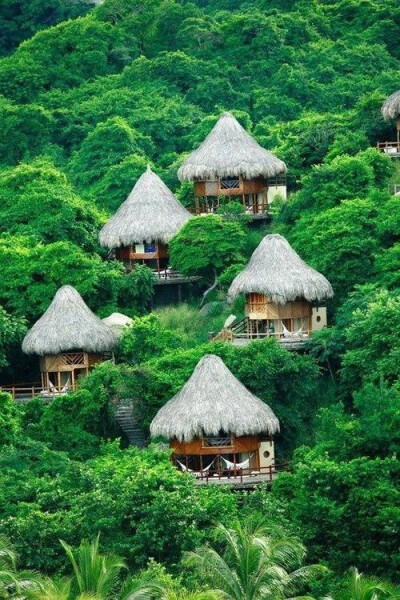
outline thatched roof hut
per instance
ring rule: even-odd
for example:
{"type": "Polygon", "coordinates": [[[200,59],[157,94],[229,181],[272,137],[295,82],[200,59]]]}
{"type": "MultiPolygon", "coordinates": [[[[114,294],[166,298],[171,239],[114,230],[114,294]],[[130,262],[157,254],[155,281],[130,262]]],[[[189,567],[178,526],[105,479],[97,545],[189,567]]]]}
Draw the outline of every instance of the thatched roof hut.
{"type": "Polygon", "coordinates": [[[101,230],[99,235],[100,245],[110,248],[117,248],[123,246],[130,246],[136,244],[156,242],[168,243],[171,238],[178,232],[191,216],[189,212],[181,205],[170,190],[156,174],[148,167],[146,171],[138,180],[128,197],[101,230]]]}
{"type": "Polygon", "coordinates": [[[87,306],[78,292],[71,285],[65,285],[58,290],[47,310],[28,332],[23,340],[22,347],[23,351],[28,354],[36,354],[41,356],[58,354],[78,349],[86,352],[95,354],[112,350],[116,344],[117,338],[110,328],[99,319],[87,306]]]}
{"type": "Polygon", "coordinates": [[[215,180],[229,176],[240,177],[250,180],[260,177],[268,178],[286,173],[286,167],[285,163],[263,148],[251,137],[231,114],[226,111],[220,118],[214,127],[199,147],[189,155],[178,171],[178,176],[181,181],[205,180],[215,180]]]}
{"type": "Polygon", "coordinates": [[[397,118],[400,114],[400,89],[388,97],[384,103],[381,110],[383,117],[385,120],[397,118]]]}
{"type": "Polygon", "coordinates": [[[293,249],[283,236],[276,234],[272,234],[264,237],[252,255],[248,264],[234,279],[228,291],[228,299],[232,300],[240,294],[258,293],[263,294],[277,304],[283,305],[298,298],[303,298],[310,302],[322,300],[333,296],[333,290],[328,280],[321,274],[306,264],[293,249]]]}
{"type": "Polygon", "coordinates": [[[269,407],[246,388],[230,371],[219,357],[214,355],[205,355],[197,365],[193,373],[182,389],[160,409],[150,426],[150,430],[153,437],[160,436],[187,442],[202,436],[216,436],[222,431],[236,436],[255,435],[262,433],[273,434],[279,430],[279,423],[277,418],[269,407]]]}

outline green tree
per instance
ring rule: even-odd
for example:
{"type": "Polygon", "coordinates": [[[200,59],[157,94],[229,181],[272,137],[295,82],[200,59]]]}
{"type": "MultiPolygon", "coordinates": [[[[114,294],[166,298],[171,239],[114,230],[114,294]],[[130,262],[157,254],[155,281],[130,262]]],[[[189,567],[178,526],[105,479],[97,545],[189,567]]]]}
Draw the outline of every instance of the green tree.
{"type": "Polygon", "coordinates": [[[187,276],[198,274],[203,277],[204,281],[209,284],[213,281],[212,286],[204,293],[203,300],[209,292],[218,285],[218,275],[233,262],[242,262],[241,249],[245,235],[242,228],[235,222],[225,221],[220,216],[211,216],[191,218],[170,243],[171,264],[178,270],[187,276]]]}
{"type": "Polygon", "coordinates": [[[89,10],[90,5],[83,0],[78,0],[74,2],[66,3],[61,0],[50,1],[34,0],[33,2],[25,0],[7,0],[2,3],[2,10],[0,22],[0,28],[2,32],[2,37],[0,47],[0,54],[6,54],[10,52],[24,40],[30,37],[38,30],[47,28],[57,23],[65,20],[83,15],[89,10]]]}
{"type": "Polygon", "coordinates": [[[0,392],[0,445],[9,444],[13,443],[20,428],[18,414],[15,402],[9,394],[4,392],[0,392]]]}
{"type": "Polygon", "coordinates": [[[68,240],[77,244],[86,250],[92,251],[97,244],[97,237],[100,226],[100,216],[96,210],[81,199],[73,190],[65,175],[48,161],[39,159],[29,164],[24,163],[0,173],[0,191],[1,205],[0,212],[1,220],[0,231],[18,235],[34,235],[37,240],[45,243],[58,242],[68,240]]]}
{"type": "Polygon", "coordinates": [[[172,350],[180,346],[180,342],[179,337],[173,332],[164,327],[156,315],[150,315],[134,319],[132,324],[123,334],[120,338],[118,344],[117,355],[119,359],[130,364],[139,364],[155,357],[161,353],[161,354],[168,350],[172,350]]]}
{"type": "MultiPolygon", "coordinates": [[[[96,183],[104,176],[110,168],[120,163],[129,156],[134,155],[145,156],[151,149],[151,140],[133,128],[123,119],[119,117],[111,117],[103,123],[99,123],[88,135],[77,152],[72,157],[69,165],[69,169],[74,182],[83,189],[96,183]]],[[[122,202],[126,198],[120,198],[122,202]]]]}
{"type": "Polygon", "coordinates": [[[357,568],[352,568],[349,574],[344,580],[337,593],[333,595],[335,600],[371,600],[373,597],[377,600],[393,600],[399,596],[400,592],[399,588],[376,578],[364,575],[357,570],[357,568]]]}
{"type": "Polygon", "coordinates": [[[120,558],[110,555],[101,555],[99,549],[99,534],[92,542],[82,541],[78,549],[74,551],[70,545],[63,541],[61,543],[73,568],[73,574],[72,587],[79,597],[85,594],[90,594],[98,600],[105,600],[110,597],[111,593],[118,582],[119,575],[122,569],[126,568],[125,564],[120,558]]]}
{"type": "Polygon", "coordinates": [[[22,318],[9,315],[4,309],[4,308],[0,306],[0,367],[4,367],[9,365],[9,360],[8,355],[15,345],[21,342],[26,330],[26,321],[22,318]]]}
{"type": "Polygon", "coordinates": [[[17,105],[7,101],[5,98],[0,98],[0,116],[2,123],[2,127],[0,133],[0,159],[3,164],[12,165],[16,164],[22,160],[28,160],[45,151],[46,146],[50,143],[54,125],[54,119],[50,111],[39,105],[32,104],[26,105],[17,105]]]}
{"type": "Polygon", "coordinates": [[[270,598],[282,598],[293,597],[309,582],[325,569],[321,566],[300,567],[305,557],[305,549],[298,540],[286,536],[281,532],[280,536],[271,534],[265,521],[254,520],[241,524],[237,523],[229,528],[219,525],[216,531],[216,535],[223,548],[222,554],[208,545],[188,555],[189,560],[199,571],[201,578],[224,597],[233,600],[258,600],[270,598]]]}

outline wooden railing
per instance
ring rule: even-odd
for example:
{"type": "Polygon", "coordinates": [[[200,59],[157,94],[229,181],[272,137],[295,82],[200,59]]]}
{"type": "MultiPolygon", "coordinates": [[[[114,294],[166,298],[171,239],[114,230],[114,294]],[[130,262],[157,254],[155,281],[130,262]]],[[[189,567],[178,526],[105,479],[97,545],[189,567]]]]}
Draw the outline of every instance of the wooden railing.
{"type": "Polygon", "coordinates": [[[200,482],[208,484],[217,482],[226,484],[233,483],[250,483],[271,482],[275,479],[279,472],[285,471],[289,471],[290,466],[288,461],[276,461],[267,467],[254,467],[218,470],[186,471],[200,482]]]}
{"type": "Polygon", "coordinates": [[[40,383],[35,384],[14,384],[0,387],[0,391],[5,392],[10,394],[14,400],[17,398],[21,398],[31,399],[40,394],[43,389],[40,383]]]}
{"type": "MultiPolygon", "coordinates": [[[[14,400],[27,401],[36,397],[40,397],[44,399],[52,399],[58,396],[58,395],[66,393],[63,387],[54,386],[53,390],[44,389],[40,383],[35,383],[31,384],[16,384],[0,386],[0,391],[5,392],[10,394],[14,400]]],[[[72,387],[71,385],[67,391],[72,391],[72,387]]]]}
{"type": "Polygon", "coordinates": [[[377,143],[377,149],[382,152],[389,156],[394,158],[400,155],[400,142],[394,141],[396,142],[387,142],[377,143]]]}
{"type": "MultiPolygon", "coordinates": [[[[195,206],[189,207],[189,211],[196,215],[207,214],[216,214],[220,207],[225,206],[229,206],[229,203],[224,203],[224,204],[217,202],[209,204],[208,202],[200,202],[195,206]]],[[[268,205],[267,201],[265,201],[260,203],[256,202],[252,204],[246,203],[244,206],[244,214],[251,215],[263,215],[268,213],[268,205]]]]}
{"type": "Polygon", "coordinates": [[[185,277],[180,273],[172,269],[166,268],[167,269],[162,269],[159,271],[155,270],[154,272],[155,276],[159,279],[171,280],[172,279],[182,279],[185,277]]]}

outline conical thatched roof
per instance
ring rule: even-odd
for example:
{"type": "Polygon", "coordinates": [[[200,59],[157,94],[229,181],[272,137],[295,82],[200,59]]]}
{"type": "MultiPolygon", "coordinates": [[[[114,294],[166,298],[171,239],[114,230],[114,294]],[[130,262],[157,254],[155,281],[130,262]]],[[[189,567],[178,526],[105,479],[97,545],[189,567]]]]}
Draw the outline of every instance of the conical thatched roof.
{"type": "Polygon", "coordinates": [[[116,344],[117,338],[110,328],[99,319],[87,306],[78,292],[72,286],[66,285],[58,290],[47,310],[28,332],[23,340],[22,347],[23,351],[28,354],[47,355],[54,355],[72,350],[80,350],[95,353],[112,350],[116,344]]]}
{"type": "Polygon", "coordinates": [[[381,110],[383,115],[384,119],[392,119],[397,118],[400,114],[400,90],[394,93],[387,98],[383,105],[381,110]]]}
{"type": "Polygon", "coordinates": [[[240,294],[255,293],[264,294],[277,304],[285,304],[298,298],[303,298],[309,301],[319,301],[333,296],[333,290],[328,280],[321,274],[306,264],[292,248],[285,238],[278,234],[266,235],[252,255],[248,264],[234,279],[228,291],[228,299],[232,300],[240,294]]]}
{"type": "Polygon", "coordinates": [[[190,441],[197,437],[217,435],[222,431],[236,436],[253,435],[260,433],[266,433],[273,434],[279,430],[279,423],[271,408],[249,391],[230,371],[219,357],[214,355],[205,355],[197,365],[193,373],[182,389],[167,404],[161,408],[151,423],[150,430],[153,437],[160,436],[181,441],[190,441]]]}
{"type": "Polygon", "coordinates": [[[128,197],[115,214],[105,225],[100,232],[99,237],[101,246],[112,248],[155,241],[166,243],[177,233],[188,220],[191,215],[178,201],[161,179],[148,167],[146,171],[138,180],[128,197]]]}
{"type": "Polygon", "coordinates": [[[219,178],[229,176],[242,177],[249,180],[259,177],[273,177],[279,174],[286,173],[286,167],[285,163],[263,148],[251,137],[231,114],[226,111],[220,118],[199,148],[192,152],[179,169],[178,176],[181,181],[206,180],[215,180],[219,178]]]}

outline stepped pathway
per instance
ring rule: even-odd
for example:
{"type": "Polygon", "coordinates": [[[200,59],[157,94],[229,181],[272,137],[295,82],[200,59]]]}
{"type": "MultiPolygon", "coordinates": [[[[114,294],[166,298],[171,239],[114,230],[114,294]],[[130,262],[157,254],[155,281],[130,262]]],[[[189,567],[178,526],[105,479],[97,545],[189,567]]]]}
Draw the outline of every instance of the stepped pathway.
{"type": "Polygon", "coordinates": [[[119,404],[116,408],[115,418],[122,430],[127,436],[129,444],[143,449],[146,446],[144,433],[140,425],[139,425],[137,417],[133,413],[133,406],[131,401],[125,401],[123,404],[119,404]]]}

